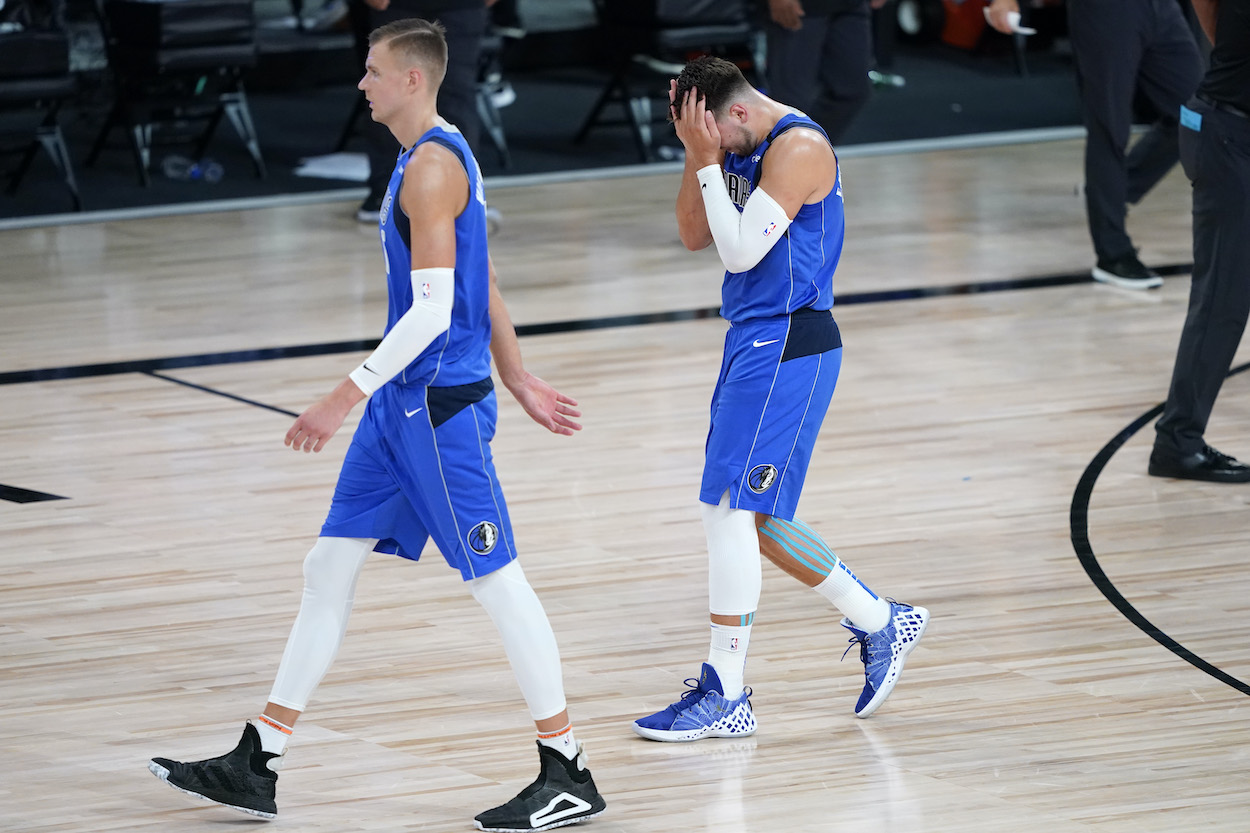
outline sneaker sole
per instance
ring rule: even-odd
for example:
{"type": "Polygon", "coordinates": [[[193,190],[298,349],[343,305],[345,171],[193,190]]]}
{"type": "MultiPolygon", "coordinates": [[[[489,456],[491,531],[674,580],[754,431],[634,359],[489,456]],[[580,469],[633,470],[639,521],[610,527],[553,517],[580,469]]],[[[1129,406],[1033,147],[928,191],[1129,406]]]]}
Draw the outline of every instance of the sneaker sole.
{"type": "Polygon", "coordinates": [[[738,738],[752,736],[757,730],[758,726],[744,732],[733,732],[721,730],[707,730],[697,729],[681,731],[651,729],[634,723],[632,727],[636,734],[646,739],[663,742],[675,742],[679,743],[690,742],[705,738],[738,738]]]}
{"type": "Polygon", "coordinates": [[[169,770],[153,761],[149,761],[148,768],[151,773],[174,789],[189,796],[196,798],[234,810],[265,819],[276,819],[276,814],[221,802],[197,792],[186,789],[177,785],[169,780],[169,770]]]}
{"type": "Polygon", "coordinates": [[[892,681],[880,690],[876,694],[862,710],[855,713],[858,718],[866,718],[881,706],[889,696],[901,677],[907,656],[913,651],[926,631],[930,618],[929,610],[921,607],[913,607],[914,612],[922,612],[923,619],[917,636],[904,649],[898,659],[898,667],[892,681]]]}
{"type": "Polygon", "coordinates": [[[1095,267],[1091,271],[1091,275],[1095,281],[1130,289],[1150,289],[1160,287],[1163,283],[1162,277],[1156,276],[1150,278],[1138,279],[1126,278],[1095,267]]]}
{"type": "Polygon", "coordinates": [[[544,826],[531,828],[509,828],[495,827],[491,828],[485,827],[475,820],[474,824],[481,831],[485,833],[537,833],[543,831],[576,824],[599,817],[605,812],[606,807],[592,813],[558,821],[544,826]]]}
{"type": "Polygon", "coordinates": [[[1150,464],[1147,470],[1148,475],[1160,478],[1187,480],[1201,482],[1226,483],[1241,483],[1250,482],[1250,474],[1231,474],[1227,475],[1197,474],[1180,470],[1169,469],[1150,464]]]}

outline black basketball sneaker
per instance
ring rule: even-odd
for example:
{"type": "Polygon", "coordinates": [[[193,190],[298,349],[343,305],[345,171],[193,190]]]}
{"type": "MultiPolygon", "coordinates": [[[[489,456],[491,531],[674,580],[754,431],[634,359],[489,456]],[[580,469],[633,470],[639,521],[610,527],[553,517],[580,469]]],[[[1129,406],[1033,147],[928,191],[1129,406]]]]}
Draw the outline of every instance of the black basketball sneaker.
{"type": "Polygon", "coordinates": [[[480,830],[490,833],[530,833],[578,823],[598,816],[605,810],[606,803],[598,791],[590,772],[586,767],[584,752],[579,744],[577,757],[570,761],[559,752],[538,743],[541,771],[537,779],[507,803],[477,815],[474,821],[480,830]]]}
{"type": "Polygon", "coordinates": [[[277,809],[275,801],[277,773],[269,768],[269,761],[280,756],[262,751],[259,734],[251,723],[247,723],[239,743],[233,751],[221,757],[188,763],[157,757],[150,760],[148,768],[157,777],[184,793],[205,799],[242,812],[268,819],[276,817],[277,809]]]}

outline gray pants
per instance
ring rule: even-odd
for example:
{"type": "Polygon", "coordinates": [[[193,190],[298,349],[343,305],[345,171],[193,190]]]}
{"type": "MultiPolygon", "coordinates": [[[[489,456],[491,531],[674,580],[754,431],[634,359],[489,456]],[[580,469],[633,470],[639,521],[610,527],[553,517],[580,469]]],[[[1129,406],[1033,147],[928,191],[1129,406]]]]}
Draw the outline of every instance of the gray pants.
{"type": "Polygon", "coordinates": [[[1202,119],[1200,129],[1180,127],[1180,156],[1185,171],[1193,185],[1193,229],[1194,263],[1188,311],[1180,339],[1165,410],[1156,427],[1155,448],[1165,454],[1180,456],[1200,452],[1205,444],[1203,436],[1212,409],[1238,347],[1250,313],[1250,189],[1250,118],[1222,111],[1204,101],[1194,98],[1187,106],[1202,119]]]}

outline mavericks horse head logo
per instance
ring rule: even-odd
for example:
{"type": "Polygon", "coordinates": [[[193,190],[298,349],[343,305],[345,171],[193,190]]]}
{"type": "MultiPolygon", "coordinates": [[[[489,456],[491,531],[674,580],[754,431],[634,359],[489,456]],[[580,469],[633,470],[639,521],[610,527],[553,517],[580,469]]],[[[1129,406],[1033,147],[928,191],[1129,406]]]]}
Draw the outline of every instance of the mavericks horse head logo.
{"type": "Polygon", "coordinates": [[[770,464],[762,464],[752,468],[748,475],[748,486],[755,494],[761,494],[765,492],[770,488],[777,478],[778,472],[777,468],[770,464]]]}
{"type": "Polygon", "coordinates": [[[472,528],[468,534],[468,544],[473,551],[481,555],[489,554],[495,547],[498,541],[499,534],[496,525],[488,521],[483,521],[472,528]]]}

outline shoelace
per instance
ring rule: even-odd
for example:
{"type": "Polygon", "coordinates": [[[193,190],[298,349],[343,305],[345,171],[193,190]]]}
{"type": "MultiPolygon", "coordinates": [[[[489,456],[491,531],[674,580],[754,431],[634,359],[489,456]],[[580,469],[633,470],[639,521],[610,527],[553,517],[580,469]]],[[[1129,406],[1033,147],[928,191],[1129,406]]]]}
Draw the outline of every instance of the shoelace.
{"type": "MultiPolygon", "coordinates": [[[[696,678],[686,678],[683,682],[689,689],[682,694],[679,700],[669,706],[681,710],[691,707],[694,703],[694,698],[700,695],[708,693],[701,690],[699,686],[699,680],[696,678]],[[692,701],[688,703],[685,701],[692,701]]],[[[749,687],[744,687],[744,693],[746,694],[748,701],[753,694],[753,690],[749,687]]],[[[724,699],[723,693],[721,696],[724,699]]]]}
{"type": "Polygon", "coordinates": [[[1209,446],[1204,445],[1203,454],[1217,463],[1225,465],[1238,462],[1236,459],[1209,446]]]}
{"type": "Polygon", "coordinates": [[[846,656],[858,642],[860,649],[860,661],[866,665],[868,664],[868,643],[867,634],[860,636],[852,636],[848,641],[848,646],[840,659],[844,660],[846,656]]]}
{"type": "Polygon", "coordinates": [[[689,689],[681,695],[679,700],[672,704],[671,707],[688,707],[685,701],[691,700],[702,693],[699,687],[699,680],[696,678],[686,678],[683,682],[689,689]]]}

